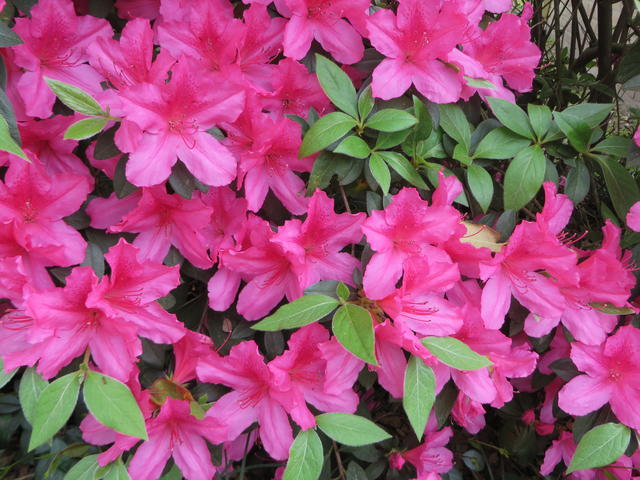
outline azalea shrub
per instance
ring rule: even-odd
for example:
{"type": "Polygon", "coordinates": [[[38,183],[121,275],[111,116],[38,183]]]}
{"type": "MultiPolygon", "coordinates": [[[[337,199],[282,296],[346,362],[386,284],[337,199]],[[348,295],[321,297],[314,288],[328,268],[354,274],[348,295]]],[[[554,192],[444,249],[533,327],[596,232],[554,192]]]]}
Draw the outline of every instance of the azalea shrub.
{"type": "Polygon", "coordinates": [[[344,0],[208,1],[162,0],[99,2],[43,0],[7,3],[2,9],[0,108],[0,478],[79,479],[401,479],[524,478],[631,479],[639,476],[640,339],[634,258],[640,238],[640,191],[633,174],[620,163],[634,149],[630,135],[612,135],[608,123],[612,104],[576,104],[557,112],[544,105],[517,105],[518,94],[531,90],[541,54],[531,38],[532,5],[500,0],[344,0]],[[595,206],[586,222],[584,205],[595,206]]]}

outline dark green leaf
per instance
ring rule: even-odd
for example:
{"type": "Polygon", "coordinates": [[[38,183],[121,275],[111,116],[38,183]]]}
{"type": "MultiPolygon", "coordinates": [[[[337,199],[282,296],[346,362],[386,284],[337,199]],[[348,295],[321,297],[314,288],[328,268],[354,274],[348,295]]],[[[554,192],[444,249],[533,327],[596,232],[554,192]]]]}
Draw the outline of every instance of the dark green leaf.
{"type": "Polygon", "coordinates": [[[569,115],[586,123],[590,128],[594,128],[604,121],[611,111],[614,105],[610,104],[578,104],[567,108],[562,112],[564,116],[569,115]]]}
{"type": "Polygon", "coordinates": [[[129,182],[126,177],[126,164],[128,157],[123,155],[119,160],[116,166],[114,173],[114,178],[113,182],[115,195],[120,199],[124,198],[132,193],[137,190],[137,187],[129,182]]]}
{"type": "Polygon", "coordinates": [[[326,188],[329,184],[333,176],[339,168],[340,162],[337,156],[332,154],[331,152],[324,151],[317,156],[314,162],[312,170],[309,179],[307,189],[307,194],[311,195],[317,188],[322,189],[326,188]]]}
{"type": "Polygon", "coordinates": [[[377,366],[377,361],[375,355],[375,338],[372,319],[369,311],[359,306],[352,304],[347,304],[340,307],[334,315],[332,325],[333,332],[340,344],[351,353],[366,362],[377,366]]]}
{"type": "Polygon", "coordinates": [[[336,107],[354,118],[358,117],[357,106],[356,92],[348,75],[337,65],[321,55],[316,54],[316,73],[322,89],[336,107]]]}
{"type": "Polygon", "coordinates": [[[19,368],[14,368],[11,372],[5,373],[4,371],[4,367],[2,358],[0,358],[0,389],[6,385],[14,376],[17,372],[19,368]]]}
{"type": "Polygon", "coordinates": [[[296,437],[289,450],[289,458],[283,476],[283,480],[317,480],[321,473],[323,462],[323,449],[322,444],[316,432],[312,429],[301,430],[296,437]]]}
{"type": "Polygon", "coordinates": [[[101,131],[108,121],[107,119],[98,117],[99,118],[89,118],[81,120],[68,127],[64,134],[64,139],[71,139],[80,140],[92,137],[101,131]]]}
{"type": "Polygon", "coordinates": [[[396,152],[383,151],[379,152],[376,152],[384,161],[404,179],[416,187],[423,189],[428,189],[428,187],[420,175],[413,166],[402,154],[396,152]]]}
{"type": "Polygon", "coordinates": [[[33,418],[33,428],[28,449],[30,451],[48,441],[69,419],[76,405],[79,393],[81,378],[77,371],[59,378],[47,386],[40,394],[36,403],[33,418]]]}
{"type": "Polygon", "coordinates": [[[20,405],[24,415],[28,422],[33,424],[36,404],[41,392],[46,388],[48,384],[36,371],[34,367],[31,367],[26,369],[20,381],[19,390],[19,395],[20,405]]]}
{"type": "Polygon", "coordinates": [[[440,112],[440,125],[445,132],[446,133],[457,142],[463,146],[465,151],[468,152],[470,147],[471,133],[469,122],[460,107],[455,104],[443,104],[439,106],[440,112]]]}
{"type": "Polygon", "coordinates": [[[579,152],[583,153],[589,150],[591,135],[591,127],[585,122],[578,118],[565,114],[562,112],[555,112],[554,116],[556,123],[561,130],[567,137],[571,145],[579,152]]]}
{"type": "Polygon", "coordinates": [[[368,164],[369,169],[372,175],[376,181],[380,186],[384,194],[388,194],[390,186],[391,177],[388,166],[378,152],[374,152],[369,159],[368,164]]]}
{"type": "Polygon", "coordinates": [[[374,102],[371,91],[371,86],[367,86],[360,94],[358,98],[358,110],[360,119],[365,120],[371,112],[374,106],[374,102]]]}
{"type": "Polygon", "coordinates": [[[591,155],[598,163],[602,169],[609,194],[613,203],[613,206],[619,218],[624,221],[630,208],[635,202],[640,201],[640,191],[636,182],[629,172],[616,159],[599,155],[591,155]]]}
{"type": "Polygon", "coordinates": [[[566,473],[568,474],[575,471],[601,467],[611,464],[624,454],[630,439],[630,429],[622,424],[608,423],[596,427],[585,434],[580,441],[573,456],[570,464],[566,473]]]}
{"type": "Polygon", "coordinates": [[[370,151],[370,146],[361,138],[351,134],[343,139],[334,150],[334,153],[338,153],[361,159],[369,157],[370,151]]]}
{"type": "Polygon", "coordinates": [[[590,173],[583,161],[578,160],[575,167],[571,168],[567,174],[564,192],[574,204],[580,203],[588,193],[590,188],[590,173]]]}
{"type": "Polygon", "coordinates": [[[632,140],[628,138],[616,136],[609,136],[593,147],[594,151],[614,156],[618,158],[622,158],[627,156],[631,147],[632,140]]]}
{"type": "Polygon", "coordinates": [[[330,313],[339,306],[339,302],[334,298],[323,295],[313,294],[311,295],[306,295],[287,304],[282,306],[273,314],[252,326],[252,329],[266,331],[275,331],[286,329],[297,328],[318,321],[330,313]]]}
{"type": "Polygon", "coordinates": [[[148,439],[143,416],[137,403],[130,389],[123,383],[115,379],[91,370],[87,375],[83,390],[84,400],[89,410],[98,422],[122,434],[143,439],[148,439]]]}
{"type": "Polygon", "coordinates": [[[348,465],[346,472],[346,480],[368,480],[367,474],[363,468],[358,464],[351,460],[348,465]]]}
{"type": "Polygon", "coordinates": [[[119,123],[102,132],[96,140],[96,145],[94,151],[94,157],[98,160],[104,160],[112,158],[122,153],[115,144],[114,139],[115,133],[119,127],[119,123]]]}
{"type": "Polygon", "coordinates": [[[0,90],[0,115],[4,118],[7,123],[8,129],[11,137],[18,146],[21,146],[21,140],[17,125],[15,114],[13,107],[11,103],[4,90],[0,90]]]}
{"type": "Polygon", "coordinates": [[[492,362],[485,356],[479,355],[458,339],[451,337],[428,337],[421,339],[421,343],[435,356],[443,363],[459,370],[477,370],[492,365],[492,362]]]}
{"type": "Polygon", "coordinates": [[[313,124],[305,136],[301,146],[299,156],[304,157],[311,155],[325,148],[338,140],[352,129],[356,125],[356,121],[352,117],[340,112],[334,112],[320,118],[318,121],[313,124]]]}
{"type": "Polygon", "coordinates": [[[531,140],[513,132],[505,127],[501,127],[490,131],[479,143],[473,155],[474,158],[497,159],[505,159],[512,158],[526,148],[531,144],[531,140]]]}
{"type": "Polygon", "coordinates": [[[4,22],[0,21],[0,47],[9,47],[21,44],[23,43],[22,39],[10,28],[4,22]]]}
{"type": "MultiPolygon", "coordinates": [[[[406,142],[407,152],[413,159],[419,157],[420,148],[419,147],[420,142],[426,141],[431,135],[433,128],[432,117],[422,101],[417,97],[413,95],[414,115],[418,119],[418,123],[413,128],[406,142]]],[[[403,144],[403,149],[405,148],[403,144]]]]}
{"type": "Polygon", "coordinates": [[[504,207],[508,210],[518,210],[527,204],[536,194],[540,188],[544,178],[546,167],[545,155],[539,146],[533,145],[524,150],[513,159],[509,165],[506,172],[504,182],[504,207]]]}
{"type": "Polygon", "coordinates": [[[0,150],[8,152],[18,156],[22,158],[28,162],[30,161],[20,146],[16,143],[11,135],[8,124],[4,117],[0,116],[0,150]]]}
{"type": "Polygon", "coordinates": [[[106,116],[107,114],[102,109],[98,102],[87,93],[77,87],[55,80],[49,78],[45,78],[46,82],[60,100],[68,107],[76,112],[91,116],[106,116]]]}
{"type": "Polygon", "coordinates": [[[417,123],[417,119],[409,113],[403,110],[387,108],[379,111],[372,115],[365,124],[365,127],[384,132],[396,132],[409,128],[417,123]]]}
{"type": "Polygon", "coordinates": [[[552,114],[550,108],[544,105],[527,104],[527,109],[530,123],[537,138],[542,139],[549,129],[552,122],[552,114]]]}
{"type": "Polygon", "coordinates": [[[400,144],[405,141],[412,131],[411,129],[408,129],[395,132],[380,132],[376,140],[375,149],[380,150],[389,149],[394,147],[400,144]]]}
{"type": "Polygon", "coordinates": [[[392,437],[374,423],[363,417],[355,415],[343,413],[327,413],[316,416],[316,421],[319,428],[328,436],[332,439],[342,444],[350,446],[361,446],[382,441],[392,437]]]}
{"type": "Polygon", "coordinates": [[[490,174],[482,167],[475,165],[470,165],[467,169],[467,181],[470,189],[473,195],[480,206],[483,212],[487,211],[492,201],[494,190],[493,181],[490,174]]]}
{"type": "Polygon", "coordinates": [[[520,107],[509,101],[495,97],[487,97],[487,100],[490,105],[493,112],[497,119],[506,127],[512,131],[522,136],[532,139],[534,139],[534,135],[527,115],[520,107]]]}
{"type": "Polygon", "coordinates": [[[194,191],[196,189],[205,193],[208,189],[208,187],[201,183],[188,169],[182,161],[177,161],[172,168],[171,174],[169,178],[169,183],[174,191],[176,193],[182,197],[187,199],[191,199],[194,191]]]}
{"type": "Polygon", "coordinates": [[[404,384],[403,407],[406,413],[410,423],[419,441],[421,441],[429,415],[435,401],[435,376],[432,369],[424,363],[422,359],[412,354],[405,371],[404,384]]]}

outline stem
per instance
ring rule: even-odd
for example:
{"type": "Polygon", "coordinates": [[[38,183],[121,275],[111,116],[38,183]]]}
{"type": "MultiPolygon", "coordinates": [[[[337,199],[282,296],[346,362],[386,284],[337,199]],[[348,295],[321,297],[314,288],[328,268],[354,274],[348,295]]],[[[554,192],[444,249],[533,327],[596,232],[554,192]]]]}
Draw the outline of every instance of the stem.
{"type": "Polygon", "coordinates": [[[339,471],[339,478],[343,480],[345,479],[345,471],[341,458],[338,447],[335,441],[332,441],[336,459],[339,471]]]}
{"type": "Polygon", "coordinates": [[[250,433],[247,433],[247,436],[245,444],[243,457],[240,470],[239,479],[239,480],[243,480],[245,476],[246,464],[247,453],[249,441],[250,439],[250,433]]]}

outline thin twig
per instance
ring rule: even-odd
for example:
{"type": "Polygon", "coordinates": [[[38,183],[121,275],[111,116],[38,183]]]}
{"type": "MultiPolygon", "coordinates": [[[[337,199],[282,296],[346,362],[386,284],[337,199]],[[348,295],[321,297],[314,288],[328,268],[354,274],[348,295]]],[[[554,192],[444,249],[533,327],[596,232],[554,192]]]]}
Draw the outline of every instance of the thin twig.
{"type": "Polygon", "coordinates": [[[345,479],[345,471],[341,458],[338,447],[335,441],[333,441],[333,448],[334,450],[337,463],[339,472],[339,478],[343,480],[345,479]]]}

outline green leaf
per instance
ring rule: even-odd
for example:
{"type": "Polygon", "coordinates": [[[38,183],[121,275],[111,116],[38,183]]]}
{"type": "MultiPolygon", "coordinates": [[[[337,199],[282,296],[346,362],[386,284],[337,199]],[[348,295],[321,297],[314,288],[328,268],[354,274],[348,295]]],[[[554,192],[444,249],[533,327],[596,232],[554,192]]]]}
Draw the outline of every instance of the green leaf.
{"type": "Polygon", "coordinates": [[[567,174],[564,192],[574,204],[578,204],[585,198],[589,191],[590,187],[590,173],[583,161],[578,160],[575,167],[571,168],[567,174]]]}
{"type": "Polygon", "coordinates": [[[610,155],[619,158],[623,158],[627,156],[632,145],[632,140],[628,138],[616,136],[610,136],[591,148],[592,150],[598,152],[610,155]]]}
{"type": "Polygon", "coordinates": [[[36,403],[33,418],[33,428],[31,437],[29,443],[28,450],[30,451],[48,441],[69,419],[76,405],[80,388],[81,378],[77,371],[59,378],[50,384],[41,392],[36,403]]]}
{"type": "Polygon", "coordinates": [[[527,104],[527,109],[530,123],[537,138],[542,139],[549,129],[552,123],[552,113],[548,106],[542,105],[527,104]]]}
{"type": "Polygon", "coordinates": [[[339,282],[336,288],[336,293],[338,297],[344,301],[348,300],[350,296],[350,292],[348,287],[342,282],[339,282]]]}
{"type": "Polygon", "coordinates": [[[328,436],[332,439],[342,444],[357,447],[370,444],[375,443],[391,438],[391,436],[381,428],[369,420],[363,417],[351,414],[341,413],[327,413],[316,416],[316,421],[319,428],[328,436]]]}
{"type": "Polygon", "coordinates": [[[365,120],[371,112],[374,106],[374,102],[371,91],[371,86],[369,85],[361,92],[358,98],[358,111],[360,120],[365,120]]]}
{"type": "Polygon", "coordinates": [[[492,83],[484,79],[477,78],[473,78],[465,75],[464,77],[466,81],[467,85],[468,85],[474,88],[480,88],[484,89],[497,90],[497,87],[492,83]]]}
{"type": "Polygon", "coordinates": [[[379,154],[379,152],[374,152],[369,159],[368,166],[372,175],[376,181],[380,186],[384,194],[388,194],[390,186],[391,178],[390,172],[388,167],[383,158],[379,154]]]}
{"type": "Polygon", "coordinates": [[[431,116],[424,104],[418,97],[413,96],[414,115],[417,119],[418,123],[413,128],[407,140],[403,146],[403,150],[406,147],[405,153],[409,154],[413,158],[419,157],[420,149],[420,143],[427,140],[430,136],[433,130],[433,125],[431,116]]]}
{"type": "Polygon", "coordinates": [[[18,370],[18,368],[14,368],[11,372],[7,373],[4,372],[3,360],[0,357],[0,389],[3,387],[14,377],[18,370]]]}
{"type": "Polygon", "coordinates": [[[120,457],[117,460],[108,465],[107,470],[104,476],[104,480],[131,480],[126,467],[120,457]]]}
{"type": "Polygon", "coordinates": [[[611,464],[624,454],[630,441],[630,432],[629,428],[621,424],[607,423],[598,426],[592,429],[583,436],[578,445],[566,473],[568,474],[575,471],[601,467],[611,464]]]}
{"type": "Polygon", "coordinates": [[[365,124],[365,127],[384,132],[396,132],[409,128],[417,123],[417,119],[409,113],[403,110],[389,108],[381,110],[372,115],[365,124]]]}
{"type": "Polygon", "coordinates": [[[289,450],[289,458],[283,476],[283,480],[317,480],[322,470],[323,460],[323,449],[321,441],[314,429],[301,430],[296,437],[289,450]]]}
{"type": "Polygon", "coordinates": [[[0,150],[8,152],[18,156],[22,158],[28,162],[30,161],[23,150],[15,141],[11,135],[9,125],[4,117],[0,116],[0,150]]]}
{"type": "Polygon", "coordinates": [[[603,172],[608,191],[618,218],[624,221],[630,208],[635,202],[640,201],[640,191],[636,182],[627,169],[625,168],[615,159],[598,155],[590,155],[590,158],[594,158],[600,166],[603,172]]]}
{"type": "Polygon", "coordinates": [[[314,123],[304,137],[300,150],[299,157],[305,157],[313,154],[327,147],[350,131],[356,124],[355,119],[341,112],[334,112],[320,118],[317,122],[314,123]]]}
{"type": "Polygon", "coordinates": [[[396,152],[380,151],[381,152],[376,152],[384,161],[404,179],[416,187],[423,189],[428,189],[428,187],[420,175],[409,161],[401,154],[396,152]]]}
{"type": "Polygon", "coordinates": [[[73,139],[80,140],[92,137],[101,131],[108,121],[108,119],[99,117],[97,118],[89,118],[81,120],[69,126],[64,134],[64,139],[73,139]]]}
{"type": "Polygon", "coordinates": [[[321,55],[316,54],[316,72],[320,85],[325,93],[336,107],[354,118],[358,118],[357,106],[356,91],[348,75],[337,65],[321,55]]]}
{"type": "Polygon", "coordinates": [[[459,106],[455,104],[442,104],[439,106],[440,112],[440,125],[445,132],[446,133],[457,142],[463,146],[465,151],[469,152],[471,136],[470,126],[468,120],[459,106]]]}
{"type": "Polygon", "coordinates": [[[512,102],[496,97],[487,97],[487,100],[490,105],[493,112],[496,117],[505,127],[518,134],[527,138],[534,139],[534,135],[527,115],[522,109],[512,102]]]}
{"type": "Polygon", "coordinates": [[[119,199],[125,198],[132,193],[137,190],[138,187],[130,183],[126,177],[126,163],[128,159],[128,155],[123,155],[117,162],[114,172],[114,181],[113,179],[114,192],[119,199]]]}
{"type": "Polygon", "coordinates": [[[590,144],[592,129],[587,123],[578,118],[565,114],[562,112],[555,112],[554,116],[556,123],[560,129],[566,136],[573,147],[579,152],[583,153],[588,151],[590,144]]]}
{"type": "Polygon", "coordinates": [[[563,111],[563,115],[570,115],[585,122],[590,128],[594,128],[604,121],[611,111],[613,107],[613,104],[579,104],[567,108],[563,111]]]}
{"type": "Polygon", "coordinates": [[[46,82],[60,100],[68,107],[76,112],[91,116],[107,116],[98,102],[87,93],[77,87],[55,80],[49,78],[45,78],[46,82]]]}
{"type": "Polygon", "coordinates": [[[98,455],[96,454],[84,457],[79,461],[68,471],[64,477],[64,480],[95,480],[98,476],[98,472],[101,468],[97,461],[98,455]]]}
{"type": "Polygon", "coordinates": [[[377,150],[383,150],[392,148],[400,144],[406,140],[408,136],[412,133],[412,129],[406,129],[396,132],[380,132],[376,140],[375,147],[373,147],[377,150]]]}
{"type": "Polygon", "coordinates": [[[337,173],[340,165],[339,157],[327,151],[324,151],[319,154],[314,161],[312,170],[309,179],[307,189],[307,194],[310,195],[318,188],[322,189],[326,188],[329,184],[333,175],[337,173]]]}
{"type": "Polygon", "coordinates": [[[346,471],[346,480],[369,480],[366,472],[360,465],[353,461],[348,464],[346,471]]]}
{"type": "Polygon", "coordinates": [[[433,370],[419,357],[412,355],[407,365],[404,378],[404,394],[402,403],[410,423],[419,441],[421,441],[429,415],[435,401],[435,376],[433,370]]]}
{"type": "MultiPolygon", "coordinates": [[[[20,135],[18,129],[14,110],[12,105],[4,90],[0,90],[0,116],[4,117],[4,119],[7,123],[8,129],[11,137],[18,146],[21,146],[21,142],[20,135]]],[[[2,65],[1,61],[0,65],[2,65]]]]}
{"type": "Polygon", "coordinates": [[[634,310],[630,308],[626,307],[618,307],[613,304],[609,303],[597,302],[590,302],[588,305],[596,309],[600,312],[605,314],[616,315],[626,315],[633,314],[634,310]]]}
{"type": "Polygon", "coordinates": [[[524,150],[513,159],[509,165],[506,172],[504,182],[504,206],[506,210],[518,210],[527,204],[536,194],[540,188],[544,178],[546,167],[546,163],[544,154],[541,148],[537,145],[533,145],[524,150]]]}
{"type": "Polygon", "coordinates": [[[451,337],[427,337],[420,340],[422,344],[443,363],[459,370],[477,370],[494,364],[485,356],[479,355],[458,339],[451,337]]]}
{"type": "Polygon", "coordinates": [[[361,159],[369,157],[370,151],[370,146],[361,138],[354,135],[350,135],[343,139],[334,150],[334,153],[338,153],[361,159]]]}
{"type": "Polygon", "coordinates": [[[0,48],[9,47],[17,45],[24,43],[20,37],[10,28],[4,22],[0,21],[0,48]]]}
{"type": "Polygon", "coordinates": [[[264,319],[251,327],[255,330],[270,331],[275,331],[286,329],[296,328],[310,324],[321,319],[330,313],[339,306],[339,301],[334,298],[323,295],[311,294],[313,295],[306,295],[280,307],[275,313],[264,319]]]}
{"type": "Polygon", "coordinates": [[[354,355],[366,362],[374,365],[378,364],[375,357],[375,338],[372,319],[369,311],[359,306],[352,304],[345,304],[338,309],[334,315],[332,325],[333,332],[340,344],[354,355]]]}
{"type": "Polygon", "coordinates": [[[487,211],[491,203],[493,197],[494,189],[493,181],[491,175],[482,167],[475,165],[470,165],[466,171],[468,185],[473,195],[482,209],[483,213],[487,211]]]}
{"type": "Polygon", "coordinates": [[[531,140],[513,132],[505,127],[501,127],[490,131],[478,144],[473,155],[474,158],[495,159],[505,159],[512,158],[526,148],[531,144],[531,140]]]}
{"type": "Polygon", "coordinates": [[[25,370],[20,381],[19,390],[19,399],[22,410],[25,417],[29,423],[33,424],[36,404],[41,393],[47,386],[48,384],[36,371],[34,367],[30,367],[25,370]]]}
{"type": "Polygon", "coordinates": [[[473,160],[466,149],[464,145],[460,144],[456,144],[453,150],[452,158],[456,160],[467,166],[472,164],[473,160]]]}
{"type": "Polygon", "coordinates": [[[142,413],[130,389],[123,383],[118,380],[91,370],[87,375],[83,390],[84,400],[88,409],[100,423],[122,434],[147,440],[148,438],[142,413]]]}

